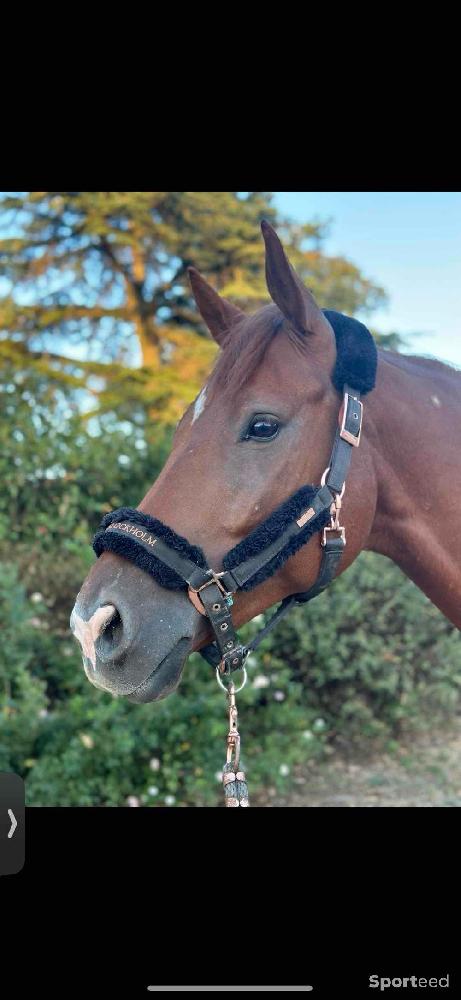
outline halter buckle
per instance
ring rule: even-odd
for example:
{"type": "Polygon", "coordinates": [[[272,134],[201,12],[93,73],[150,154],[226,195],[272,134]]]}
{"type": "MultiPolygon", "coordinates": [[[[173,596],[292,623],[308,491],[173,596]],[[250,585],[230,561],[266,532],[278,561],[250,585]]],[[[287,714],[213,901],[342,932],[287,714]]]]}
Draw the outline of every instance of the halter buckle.
{"type": "Polygon", "coordinates": [[[225,570],[216,574],[214,570],[210,569],[206,571],[211,578],[195,590],[194,588],[190,588],[195,593],[200,593],[204,589],[212,584],[216,584],[219,589],[225,598],[231,596],[231,592],[227,591],[221,582],[220,578],[227,574],[225,570]]]}
{"type": "Polygon", "coordinates": [[[344,547],[346,544],[345,527],[341,525],[339,520],[340,516],[340,512],[342,505],[342,496],[344,492],[344,486],[341,494],[338,494],[332,504],[330,510],[330,525],[323,529],[321,544],[324,548],[327,544],[327,532],[336,532],[343,543],[344,547]]]}
{"type": "Polygon", "coordinates": [[[233,604],[232,599],[231,592],[225,589],[225,588],[221,582],[220,578],[225,575],[226,571],[216,573],[211,569],[206,571],[210,578],[198,588],[194,588],[189,585],[188,590],[188,595],[195,608],[201,615],[208,616],[203,606],[199,596],[200,592],[212,584],[216,584],[221,593],[229,605],[233,604]]]}
{"type": "Polygon", "coordinates": [[[339,526],[331,525],[324,528],[323,531],[321,544],[323,548],[327,545],[327,532],[337,532],[345,546],[346,545],[345,526],[339,526]]]}
{"type": "Polygon", "coordinates": [[[357,397],[345,392],[342,405],[339,416],[340,424],[340,429],[339,433],[341,438],[354,447],[358,447],[360,443],[363,413],[363,404],[357,397]],[[352,421],[353,430],[350,429],[352,421]],[[348,423],[348,428],[345,427],[348,423]]]}

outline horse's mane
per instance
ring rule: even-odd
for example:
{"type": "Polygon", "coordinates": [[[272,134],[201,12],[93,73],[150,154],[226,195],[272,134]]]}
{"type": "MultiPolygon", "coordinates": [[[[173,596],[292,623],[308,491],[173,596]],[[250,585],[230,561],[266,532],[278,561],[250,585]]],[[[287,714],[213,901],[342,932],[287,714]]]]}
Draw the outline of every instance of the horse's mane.
{"type": "Polygon", "coordinates": [[[459,377],[461,374],[461,369],[458,365],[446,361],[442,361],[430,355],[408,355],[398,352],[389,351],[381,348],[379,352],[381,357],[387,362],[390,363],[416,377],[427,378],[434,378],[454,375],[459,377]]]}

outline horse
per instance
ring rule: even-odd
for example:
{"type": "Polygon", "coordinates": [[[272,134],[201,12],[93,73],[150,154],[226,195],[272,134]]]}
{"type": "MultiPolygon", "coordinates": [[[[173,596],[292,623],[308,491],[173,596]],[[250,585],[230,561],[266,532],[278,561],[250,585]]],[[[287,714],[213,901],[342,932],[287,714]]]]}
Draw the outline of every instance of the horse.
{"type": "MultiPolygon", "coordinates": [[[[257,586],[227,590],[222,585],[228,551],[236,552],[286,508],[288,496],[302,497],[305,483],[325,482],[339,415],[344,439],[344,405],[352,398],[358,420],[359,393],[348,397],[332,374],[338,371],[339,356],[334,313],[321,310],[291,265],[274,229],[263,221],[267,286],[272,301],[249,315],[224,298],[193,268],[188,269],[197,309],[220,349],[209,379],[177,425],[170,454],[164,468],[134,512],[123,509],[111,538],[130,532],[160,551],[163,538],[164,565],[145,553],[137,558],[139,544],[126,538],[103,551],[85,579],[71,615],[71,627],[82,648],[83,664],[88,680],[98,688],[137,703],[163,699],[178,686],[189,653],[208,649],[219,632],[212,608],[219,608],[219,628],[238,627],[295,594],[315,592],[325,553],[314,534],[273,563],[271,572],[256,577],[257,586]],[[174,567],[187,557],[202,572],[202,586],[184,586],[185,570],[176,587],[174,567]],[[213,583],[214,603],[205,600],[207,584],[213,583]]],[[[342,574],[363,550],[372,550],[395,562],[459,630],[461,626],[461,533],[458,529],[459,498],[461,491],[461,373],[440,361],[377,349],[376,372],[364,405],[362,435],[349,436],[352,446],[346,487],[329,494],[332,510],[319,514],[312,509],[321,494],[311,490],[311,507],[295,523],[319,517],[324,530],[330,515],[330,530],[340,529],[343,544],[329,576],[342,574]]],[[[228,643],[239,654],[231,661],[240,667],[243,662],[240,646],[228,643]]],[[[345,325],[358,322],[336,314],[345,325]]]]}

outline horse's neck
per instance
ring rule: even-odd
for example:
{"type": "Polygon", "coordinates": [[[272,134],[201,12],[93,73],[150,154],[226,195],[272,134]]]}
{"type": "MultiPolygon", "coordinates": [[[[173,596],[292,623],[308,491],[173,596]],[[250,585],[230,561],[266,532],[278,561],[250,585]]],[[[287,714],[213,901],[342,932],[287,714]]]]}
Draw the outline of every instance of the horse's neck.
{"type": "Polygon", "coordinates": [[[369,421],[368,443],[372,451],[378,490],[376,514],[367,547],[388,556],[400,566],[457,627],[461,629],[461,531],[460,524],[461,490],[461,373],[434,362],[380,352],[377,387],[366,401],[365,420],[369,421]]]}

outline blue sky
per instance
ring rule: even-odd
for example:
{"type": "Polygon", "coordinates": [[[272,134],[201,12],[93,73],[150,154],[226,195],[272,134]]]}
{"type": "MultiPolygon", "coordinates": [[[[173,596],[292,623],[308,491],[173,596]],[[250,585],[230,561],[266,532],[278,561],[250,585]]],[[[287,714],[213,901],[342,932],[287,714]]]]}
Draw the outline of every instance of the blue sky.
{"type": "Polygon", "coordinates": [[[406,352],[429,355],[461,366],[461,192],[277,192],[274,199],[281,212],[299,222],[330,219],[331,223],[324,249],[327,254],[345,256],[357,264],[365,275],[384,287],[389,297],[388,307],[372,314],[370,321],[377,330],[384,332],[395,330],[409,338],[406,352]]]}

